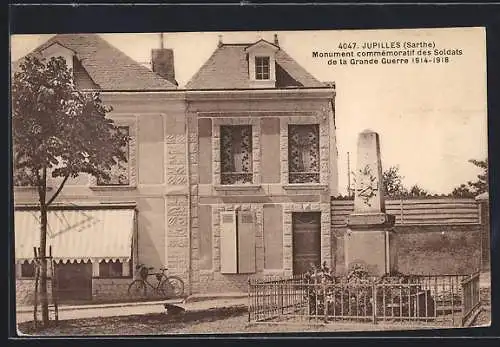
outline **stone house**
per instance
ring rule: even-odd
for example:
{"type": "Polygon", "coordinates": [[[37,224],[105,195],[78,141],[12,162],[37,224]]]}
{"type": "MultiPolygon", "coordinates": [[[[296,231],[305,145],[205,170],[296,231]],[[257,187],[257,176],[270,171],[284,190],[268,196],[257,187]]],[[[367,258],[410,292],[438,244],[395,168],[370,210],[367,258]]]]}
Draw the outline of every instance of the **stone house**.
{"type": "MultiPolygon", "coordinates": [[[[247,277],[297,273],[323,261],[331,265],[332,255],[330,217],[330,197],[338,193],[334,102],[335,92],[334,86],[321,83],[306,71],[279,46],[278,38],[273,42],[262,40],[246,44],[219,44],[212,55],[182,90],[177,88],[172,49],[152,49],[152,71],[131,59],[96,34],[68,34],[55,36],[32,52],[46,57],[63,56],[72,68],[76,85],[85,90],[100,90],[104,103],[114,107],[110,115],[132,138],[127,149],[128,162],[113,168],[111,181],[102,182],[86,175],[68,181],[50,212],[48,241],[56,263],[58,293],[68,300],[107,300],[125,296],[137,264],[167,268],[184,279],[186,293],[246,290],[247,277]]],[[[33,248],[39,244],[39,216],[36,211],[37,194],[33,187],[14,187],[15,212],[14,217],[17,297],[19,303],[28,302],[33,291],[33,248]]]]}
{"type": "Polygon", "coordinates": [[[335,88],[318,81],[287,54],[280,46],[276,35],[273,43],[264,40],[243,44],[219,43],[212,55],[186,85],[186,116],[189,131],[191,202],[192,261],[190,271],[193,290],[210,292],[246,290],[248,276],[289,275],[307,270],[312,262],[317,265],[324,260],[331,266],[332,254],[330,238],[330,195],[337,195],[337,156],[334,111],[335,88]]]}
{"type": "MultiPolygon", "coordinates": [[[[139,262],[158,268],[165,265],[169,256],[166,231],[168,209],[186,200],[186,167],[184,123],[185,111],[184,93],[177,91],[173,61],[173,50],[157,49],[152,50],[154,72],[138,63],[97,35],[89,34],[66,34],[55,36],[31,53],[46,57],[63,56],[72,69],[75,85],[84,90],[100,90],[103,102],[113,107],[110,117],[125,131],[129,133],[131,139],[127,148],[128,162],[113,168],[110,181],[103,181],[84,175],[69,180],[49,212],[48,239],[55,260],[60,300],[104,300],[125,294],[132,277],[134,265],[139,262]]],[[[35,188],[14,186],[15,215],[14,220],[17,296],[19,302],[29,302],[33,293],[34,267],[33,263],[34,247],[39,245],[39,214],[36,210],[37,194],[35,188]]],[[[171,271],[187,278],[182,263],[168,262],[171,271]]],[[[52,180],[50,195],[54,192],[59,182],[52,180]]],[[[186,248],[180,251],[188,254],[186,248]]]]}

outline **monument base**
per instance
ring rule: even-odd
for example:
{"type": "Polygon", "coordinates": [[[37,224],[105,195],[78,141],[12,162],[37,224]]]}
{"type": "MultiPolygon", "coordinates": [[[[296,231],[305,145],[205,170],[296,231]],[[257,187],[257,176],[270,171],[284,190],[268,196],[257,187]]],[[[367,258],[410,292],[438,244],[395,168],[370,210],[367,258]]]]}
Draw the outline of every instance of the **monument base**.
{"type": "Polygon", "coordinates": [[[356,230],[348,229],[344,239],[345,259],[347,271],[351,271],[355,265],[359,265],[366,269],[369,274],[375,276],[381,276],[397,272],[397,247],[394,232],[386,230],[356,230]]]}

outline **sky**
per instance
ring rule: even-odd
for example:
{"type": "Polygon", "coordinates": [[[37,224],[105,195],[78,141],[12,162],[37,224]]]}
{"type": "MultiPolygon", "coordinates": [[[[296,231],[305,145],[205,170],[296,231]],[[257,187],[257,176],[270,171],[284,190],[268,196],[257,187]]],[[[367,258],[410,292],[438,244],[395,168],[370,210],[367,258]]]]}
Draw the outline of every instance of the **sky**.
{"type": "MultiPolygon", "coordinates": [[[[280,47],[320,81],[336,81],[335,109],[339,166],[339,189],[344,195],[347,189],[347,153],[350,153],[351,170],[356,166],[357,135],[367,128],[375,131],[380,135],[382,163],[384,168],[397,165],[404,178],[403,183],[408,187],[416,184],[432,193],[449,193],[455,187],[470,180],[475,180],[479,171],[468,159],[485,159],[487,155],[486,43],[484,28],[448,28],[442,29],[369,30],[268,32],[240,32],[164,33],[164,46],[174,50],[176,80],[182,88],[215,50],[220,36],[225,43],[254,42],[262,38],[272,42],[274,34],[278,34],[280,47]],[[364,64],[328,65],[328,58],[314,58],[312,52],[339,51],[339,43],[354,43],[359,47],[365,42],[371,43],[388,44],[392,42],[433,42],[437,50],[462,50],[462,55],[449,55],[449,63],[405,64],[382,64],[372,65],[364,64]]],[[[140,63],[150,63],[151,49],[160,47],[160,35],[156,33],[124,34],[101,34],[106,40],[140,63]]],[[[53,35],[13,35],[11,39],[11,60],[16,60],[47,40],[53,35]]]]}

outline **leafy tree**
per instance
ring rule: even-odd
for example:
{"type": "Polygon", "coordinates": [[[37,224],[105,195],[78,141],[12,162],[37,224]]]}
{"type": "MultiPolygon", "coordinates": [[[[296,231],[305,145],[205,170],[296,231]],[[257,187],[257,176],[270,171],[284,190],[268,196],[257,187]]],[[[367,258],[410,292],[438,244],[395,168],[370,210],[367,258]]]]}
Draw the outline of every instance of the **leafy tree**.
{"type": "Polygon", "coordinates": [[[408,191],[407,189],[404,195],[406,196],[404,197],[411,198],[415,198],[426,197],[430,196],[429,192],[417,185],[413,185],[408,191]]]}
{"type": "Polygon", "coordinates": [[[470,159],[469,162],[482,170],[480,174],[477,175],[477,181],[468,181],[467,184],[462,184],[458,187],[454,188],[451,194],[454,197],[471,198],[488,191],[488,163],[487,159],[481,160],[470,159]]]}
{"type": "Polygon", "coordinates": [[[468,161],[473,164],[477,167],[481,169],[482,171],[481,173],[477,175],[477,181],[469,181],[468,184],[474,191],[477,195],[488,191],[488,163],[487,159],[482,160],[478,160],[472,159],[468,161]]]}
{"type": "Polygon", "coordinates": [[[40,214],[40,255],[41,259],[40,296],[43,326],[49,322],[47,288],[47,263],[46,258],[47,216],[48,208],[61,192],[68,178],[78,176],[81,172],[108,179],[111,167],[120,161],[127,160],[121,149],[128,142],[128,136],[122,134],[106,114],[112,108],[103,104],[97,91],[86,93],[78,90],[73,82],[72,73],[62,58],[53,58],[48,61],[30,55],[20,64],[20,68],[13,76],[11,89],[12,95],[12,116],[14,185],[30,185],[37,189],[40,214]],[[48,177],[58,178],[59,185],[54,194],[48,197],[48,177]]]}
{"type": "Polygon", "coordinates": [[[398,198],[405,194],[406,190],[403,185],[402,181],[404,177],[400,173],[399,166],[392,166],[383,171],[382,180],[384,197],[389,198],[398,198]]]}
{"type": "MultiPolygon", "coordinates": [[[[416,184],[409,188],[404,187],[403,182],[404,176],[401,176],[399,166],[392,166],[387,169],[383,171],[382,180],[382,186],[383,192],[385,197],[389,199],[412,198],[418,198],[432,196],[429,192],[416,184]]],[[[354,177],[354,182],[357,175],[353,172],[351,173],[354,177]]],[[[337,199],[346,199],[346,197],[341,197],[341,196],[337,199]]],[[[352,189],[352,194],[354,194],[354,189],[352,189]]],[[[353,199],[353,195],[349,198],[353,199]]]]}
{"type": "Polygon", "coordinates": [[[471,191],[469,186],[465,184],[461,184],[461,185],[453,189],[452,193],[451,194],[452,197],[461,198],[472,198],[476,196],[476,194],[475,194],[471,191]]]}

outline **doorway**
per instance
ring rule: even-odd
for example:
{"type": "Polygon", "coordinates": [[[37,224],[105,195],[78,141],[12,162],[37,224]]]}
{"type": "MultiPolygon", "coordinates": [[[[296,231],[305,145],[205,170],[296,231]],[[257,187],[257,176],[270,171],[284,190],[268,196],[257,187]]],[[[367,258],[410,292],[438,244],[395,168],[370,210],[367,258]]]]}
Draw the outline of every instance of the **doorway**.
{"type": "Polygon", "coordinates": [[[57,279],[57,287],[58,301],[63,302],[73,302],[88,301],[92,299],[92,264],[90,263],[76,263],[56,264],[55,268],[57,279]]]}
{"type": "Polygon", "coordinates": [[[293,274],[302,274],[310,270],[313,264],[318,268],[321,264],[321,212],[299,212],[292,214],[293,244],[293,274]]]}

